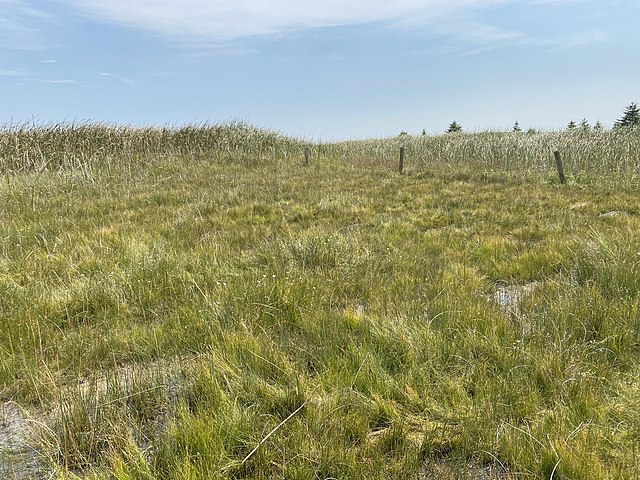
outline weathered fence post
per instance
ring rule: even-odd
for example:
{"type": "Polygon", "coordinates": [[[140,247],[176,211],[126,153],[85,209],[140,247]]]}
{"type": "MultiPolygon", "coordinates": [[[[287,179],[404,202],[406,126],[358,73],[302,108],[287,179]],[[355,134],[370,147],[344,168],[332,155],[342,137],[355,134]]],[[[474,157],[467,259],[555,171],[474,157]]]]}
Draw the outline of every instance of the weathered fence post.
{"type": "Polygon", "coordinates": [[[307,146],[306,145],[304,154],[305,156],[305,165],[308,165],[309,163],[309,147],[307,146]]]}
{"type": "Polygon", "coordinates": [[[401,147],[400,150],[399,169],[399,173],[402,174],[403,172],[404,163],[405,155],[405,147],[401,147]]]}
{"type": "Polygon", "coordinates": [[[554,150],[554,155],[557,169],[560,181],[561,184],[565,184],[566,180],[564,173],[560,152],[556,150],[555,152],[554,150]]]}

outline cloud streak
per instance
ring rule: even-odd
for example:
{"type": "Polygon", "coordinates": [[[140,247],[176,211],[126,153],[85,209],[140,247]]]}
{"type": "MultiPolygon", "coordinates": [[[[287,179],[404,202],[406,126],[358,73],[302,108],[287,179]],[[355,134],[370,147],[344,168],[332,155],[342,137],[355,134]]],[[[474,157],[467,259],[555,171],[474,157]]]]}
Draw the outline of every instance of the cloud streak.
{"type": "Polygon", "coordinates": [[[516,47],[539,47],[551,50],[560,50],[596,44],[606,42],[608,37],[606,33],[597,29],[567,33],[559,35],[543,36],[527,33],[523,31],[502,29],[488,25],[473,23],[442,25],[436,29],[436,34],[448,39],[446,48],[439,52],[435,50],[426,53],[434,53],[468,55],[473,55],[483,53],[501,48],[516,47]]]}
{"type": "Polygon", "coordinates": [[[53,15],[32,6],[24,0],[0,0],[0,51],[17,51],[42,50],[47,48],[46,42],[43,39],[41,28],[43,24],[47,23],[53,20],[53,15]]]}
{"type": "Polygon", "coordinates": [[[21,69],[1,69],[0,67],[0,77],[1,77],[23,78],[29,76],[30,74],[27,70],[21,69]]]}
{"type": "Polygon", "coordinates": [[[123,83],[130,85],[136,85],[137,82],[133,79],[126,77],[107,72],[98,72],[98,75],[103,77],[112,78],[123,83]]]}
{"type": "Polygon", "coordinates": [[[69,79],[46,79],[48,80],[43,80],[44,83],[54,84],[65,85],[82,85],[81,83],[75,80],[69,79]]]}
{"type": "Polygon", "coordinates": [[[180,0],[156,0],[152,2],[145,0],[58,0],[89,16],[99,19],[174,37],[206,39],[216,41],[229,41],[259,35],[265,35],[303,29],[395,21],[415,17],[432,18],[451,10],[503,3],[510,0],[399,0],[392,2],[385,0],[327,0],[311,2],[296,0],[180,0]]]}

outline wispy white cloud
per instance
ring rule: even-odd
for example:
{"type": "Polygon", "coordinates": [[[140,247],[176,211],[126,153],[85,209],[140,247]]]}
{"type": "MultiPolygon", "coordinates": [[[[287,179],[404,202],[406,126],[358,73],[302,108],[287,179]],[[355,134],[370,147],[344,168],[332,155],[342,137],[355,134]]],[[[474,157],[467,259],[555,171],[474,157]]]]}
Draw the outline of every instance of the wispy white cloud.
{"type": "Polygon", "coordinates": [[[0,77],[8,77],[19,78],[26,77],[30,75],[30,72],[26,70],[22,69],[1,69],[0,67],[0,77]]]}
{"type": "Polygon", "coordinates": [[[0,50],[12,50],[16,51],[35,50],[43,50],[49,47],[46,42],[42,33],[42,25],[53,20],[55,17],[49,12],[34,7],[25,0],[0,0],[0,50]]]}
{"type": "Polygon", "coordinates": [[[42,81],[45,83],[54,84],[74,85],[78,85],[78,86],[82,85],[81,82],[75,81],[77,80],[67,79],[47,79],[42,81]]]}
{"type": "Polygon", "coordinates": [[[98,75],[105,77],[112,78],[123,83],[130,85],[135,85],[137,82],[133,79],[126,77],[107,72],[98,72],[98,75]]]}
{"type": "Polygon", "coordinates": [[[419,50],[411,53],[415,55],[430,55],[434,54],[467,56],[479,54],[502,48],[515,47],[542,47],[551,50],[559,50],[591,45],[606,42],[608,38],[607,33],[597,29],[585,31],[580,31],[557,35],[542,36],[515,29],[506,29],[484,24],[472,22],[442,23],[431,30],[431,36],[447,39],[443,43],[432,46],[425,50],[419,50]]]}
{"type": "Polygon", "coordinates": [[[271,34],[300,29],[391,21],[415,17],[430,18],[451,10],[503,3],[510,0],[398,0],[392,2],[388,0],[327,0],[311,2],[294,0],[174,0],[58,0],[88,15],[116,23],[167,35],[193,39],[202,38],[217,41],[227,41],[257,35],[271,34]]]}
{"type": "Polygon", "coordinates": [[[71,87],[90,88],[98,88],[94,85],[88,84],[74,79],[64,78],[60,79],[52,78],[45,79],[37,78],[30,78],[30,82],[41,83],[52,85],[67,86],[71,87]]]}
{"type": "Polygon", "coordinates": [[[232,57],[245,56],[259,54],[260,50],[243,45],[242,41],[236,42],[225,41],[224,43],[218,43],[210,41],[198,42],[190,41],[188,45],[190,50],[189,57],[208,57],[212,58],[219,57],[232,57]]]}
{"type": "MultiPolygon", "coordinates": [[[[312,2],[296,0],[58,0],[52,2],[40,2],[36,0],[0,0],[0,49],[39,49],[47,45],[41,38],[43,24],[59,21],[59,6],[64,5],[73,13],[102,21],[144,30],[172,38],[188,42],[192,54],[213,56],[222,55],[242,55],[256,53],[242,41],[248,37],[289,32],[303,29],[373,23],[409,28],[414,27],[425,28],[433,35],[447,37],[457,42],[452,50],[471,53],[489,50],[512,44],[519,45],[535,45],[562,48],[587,44],[602,40],[603,33],[596,31],[568,34],[563,37],[536,38],[523,32],[461,21],[460,17],[474,18],[473,12],[486,7],[577,3],[588,4],[596,0],[317,0],[312,2]]],[[[636,0],[611,0],[615,4],[629,3],[636,0]]],[[[121,82],[130,83],[125,77],[120,77],[121,82]]],[[[52,59],[42,63],[53,63],[52,59]]]]}
{"type": "Polygon", "coordinates": [[[606,42],[610,39],[607,33],[598,29],[594,29],[592,30],[575,32],[555,37],[545,38],[533,38],[531,44],[551,47],[555,50],[585,46],[606,42]]]}

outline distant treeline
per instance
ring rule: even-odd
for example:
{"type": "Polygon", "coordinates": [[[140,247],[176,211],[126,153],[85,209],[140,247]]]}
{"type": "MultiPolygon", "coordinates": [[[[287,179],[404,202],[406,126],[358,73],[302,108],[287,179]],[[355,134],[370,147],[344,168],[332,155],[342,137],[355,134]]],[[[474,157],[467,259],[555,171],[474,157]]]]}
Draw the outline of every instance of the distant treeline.
{"type": "MultiPolygon", "coordinates": [[[[640,107],[633,101],[625,110],[622,116],[614,124],[614,129],[629,127],[640,127],[640,107]]],[[[595,132],[599,132],[604,131],[604,126],[598,119],[593,127],[586,118],[582,118],[579,122],[573,120],[569,121],[566,128],[568,131],[595,132]]],[[[463,131],[463,127],[455,119],[447,128],[446,133],[458,133],[463,131]]],[[[518,133],[523,131],[520,124],[516,119],[511,131],[518,133]]],[[[536,133],[535,129],[529,128],[526,133],[536,133]]],[[[427,135],[426,131],[423,128],[422,135],[427,135]]]]}

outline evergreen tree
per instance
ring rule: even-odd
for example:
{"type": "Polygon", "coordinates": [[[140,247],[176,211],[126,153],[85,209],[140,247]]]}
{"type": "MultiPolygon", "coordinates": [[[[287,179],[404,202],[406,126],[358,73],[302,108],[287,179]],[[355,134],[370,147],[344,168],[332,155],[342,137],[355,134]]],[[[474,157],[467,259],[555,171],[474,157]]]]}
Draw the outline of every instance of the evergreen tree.
{"type": "Polygon", "coordinates": [[[621,127],[627,127],[640,126],[640,109],[636,103],[632,102],[626,109],[622,117],[615,122],[614,127],[618,128],[621,127]]]}
{"type": "Polygon", "coordinates": [[[453,121],[449,126],[446,132],[447,133],[453,133],[462,132],[462,128],[460,124],[459,124],[455,121],[453,121]]]}
{"type": "Polygon", "coordinates": [[[594,126],[593,129],[595,132],[600,132],[604,130],[604,128],[601,122],[598,120],[594,126]]]}
{"type": "Polygon", "coordinates": [[[422,136],[426,136],[427,134],[426,129],[423,128],[422,132],[422,136]]]}
{"type": "Polygon", "coordinates": [[[577,126],[577,124],[572,120],[568,123],[567,128],[569,130],[574,130],[577,126]]]}
{"type": "Polygon", "coordinates": [[[516,121],[513,126],[513,132],[521,132],[522,130],[520,126],[518,121],[516,121]]]}
{"type": "Polygon", "coordinates": [[[591,129],[591,127],[587,119],[585,118],[583,118],[580,122],[579,127],[581,131],[585,132],[589,132],[591,129]]]}

